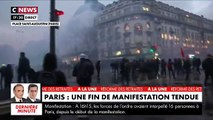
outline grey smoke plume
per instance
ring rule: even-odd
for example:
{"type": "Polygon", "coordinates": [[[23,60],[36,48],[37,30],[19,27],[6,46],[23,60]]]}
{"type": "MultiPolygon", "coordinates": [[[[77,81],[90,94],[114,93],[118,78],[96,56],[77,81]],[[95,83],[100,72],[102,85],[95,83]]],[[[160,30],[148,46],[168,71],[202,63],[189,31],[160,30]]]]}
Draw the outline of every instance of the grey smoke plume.
{"type": "MultiPolygon", "coordinates": [[[[92,44],[96,39],[95,37],[94,20],[95,17],[101,9],[103,9],[104,6],[96,1],[97,2],[92,1],[88,1],[78,9],[74,15],[70,20],[69,24],[68,24],[66,29],[63,30],[61,36],[59,37],[60,41],[58,41],[59,54],[62,55],[70,55],[77,54],[81,52],[84,52],[93,51],[94,45],[92,44]]],[[[88,54],[93,54],[91,53],[90,53],[88,54]]]]}
{"type": "Polygon", "coordinates": [[[15,49],[14,48],[8,45],[0,45],[0,64],[17,64],[18,63],[17,59],[18,61],[17,57],[18,59],[18,54],[17,53],[19,52],[15,51],[15,49]]]}

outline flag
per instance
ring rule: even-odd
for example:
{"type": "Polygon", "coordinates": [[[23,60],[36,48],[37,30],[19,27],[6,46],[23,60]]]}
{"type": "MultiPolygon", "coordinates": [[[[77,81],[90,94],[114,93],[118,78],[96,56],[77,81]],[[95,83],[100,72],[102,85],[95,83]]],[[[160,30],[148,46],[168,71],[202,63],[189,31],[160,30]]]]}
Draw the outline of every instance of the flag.
{"type": "Polygon", "coordinates": [[[184,58],[185,57],[183,49],[181,47],[181,52],[180,50],[182,58],[184,58]]]}

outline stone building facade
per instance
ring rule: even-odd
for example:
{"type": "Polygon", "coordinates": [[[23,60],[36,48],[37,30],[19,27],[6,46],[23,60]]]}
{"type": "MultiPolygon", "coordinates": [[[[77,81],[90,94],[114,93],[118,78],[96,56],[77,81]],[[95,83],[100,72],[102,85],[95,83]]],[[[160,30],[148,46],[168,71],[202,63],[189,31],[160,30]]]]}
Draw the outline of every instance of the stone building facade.
{"type": "Polygon", "coordinates": [[[122,57],[132,58],[141,57],[150,58],[154,57],[167,58],[175,58],[180,57],[180,49],[183,48],[185,55],[193,54],[199,57],[204,57],[213,46],[213,21],[197,15],[191,13],[175,7],[167,5],[167,4],[153,0],[119,0],[106,6],[103,11],[101,11],[95,19],[95,26],[97,34],[98,46],[97,45],[99,59],[112,59],[122,57]],[[153,51],[150,51],[152,47],[157,48],[153,51]]]}

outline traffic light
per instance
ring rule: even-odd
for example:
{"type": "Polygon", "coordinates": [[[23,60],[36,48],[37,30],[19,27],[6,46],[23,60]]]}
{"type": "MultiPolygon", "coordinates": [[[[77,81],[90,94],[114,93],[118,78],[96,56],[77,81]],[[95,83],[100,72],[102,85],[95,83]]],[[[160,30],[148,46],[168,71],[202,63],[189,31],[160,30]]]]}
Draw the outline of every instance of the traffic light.
{"type": "Polygon", "coordinates": [[[158,46],[156,45],[155,45],[151,46],[151,48],[149,50],[149,52],[153,53],[157,51],[158,46]]]}
{"type": "MultiPolygon", "coordinates": [[[[64,12],[56,9],[54,11],[54,20],[55,22],[59,22],[59,17],[62,15],[64,15],[64,12]]],[[[59,26],[55,26],[56,29],[59,29],[59,26]]]]}
{"type": "Polygon", "coordinates": [[[154,49],[150,48],[149,52],[153,53],[154,51],[154,49]]]}

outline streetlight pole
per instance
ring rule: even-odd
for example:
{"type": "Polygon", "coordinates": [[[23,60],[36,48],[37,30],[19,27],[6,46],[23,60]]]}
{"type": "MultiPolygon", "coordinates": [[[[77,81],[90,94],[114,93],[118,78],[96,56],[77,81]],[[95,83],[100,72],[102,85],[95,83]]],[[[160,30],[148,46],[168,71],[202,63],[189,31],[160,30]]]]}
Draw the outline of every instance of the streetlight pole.
{"type": "MultiPolygon", "coordinates": [[[[55,30],[54,26],[50,26],[50,53],[55,54],[55,30]]],[[[53,22],[54,20],[55,14],[54,16],[55,12],[54,14],[55,8],[55,0],[50,0],[50,21],[53,22]]]]}

